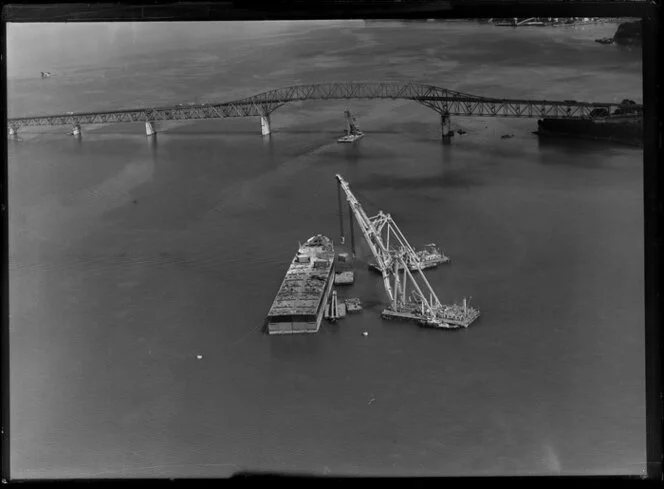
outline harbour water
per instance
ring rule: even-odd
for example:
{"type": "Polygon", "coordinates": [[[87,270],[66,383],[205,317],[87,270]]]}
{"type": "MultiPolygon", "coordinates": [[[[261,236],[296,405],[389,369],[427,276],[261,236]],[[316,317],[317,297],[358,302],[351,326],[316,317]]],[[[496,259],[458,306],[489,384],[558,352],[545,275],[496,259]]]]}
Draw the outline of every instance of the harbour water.
{"type": "MultiPolygon", "coordinates": [[[[538,142],[535,120],[452,118],[453,128],[468,131],[442,147],[438,114],[409,101],[297,102],[272,114],[273,135],[262,139],[258,119],[162,124],[156,139],[146,139],[143,125],[84,126],[81,140],[65,135],[71,128],[24,130],[9,145],[11,468],[13,477],[215,477],[246,469],[334,475],[409,475],[640,474],[645,466],[643,195],[643,150],[588,141],[538,142]],[[453,261],[426,274],[443,303],[470,297],[483,316],[467,330],[439,331],[379,319],[385,298],[380,277],[360,266],[348,295],[362,298],[364,310],[332,325],[324,323],[317,335],[270,337],[260,329],[299,241],[321,232],[338,242],[336,173],[342,174],[368,211],[389,211],[414,246],[435,242],[453,261]],[[354,145],[339,145],[346,106],[356,115],[366,136],[354,145]]],[[[594,101],[642,100],[640,52],[592,41],[613,34],[617,25],[510,29],[472,23],[325,22],[222,28],[66,26],[57,35],[56,25],[40,31],[41,48],[28,43],[29,26],[8,26],[9,116],[235,99],[282,86],[337,80],[413,80],[485,96],[594,101]],[[97,42],[81,44],[78,58],[61,49],[87,29],[98,29],[97,42]],[[52,71],[53,78],[39,79],[42,70],[52,71]]],[[[368,247],[358,246],[358,261],[370,261],[368,247]]]]}

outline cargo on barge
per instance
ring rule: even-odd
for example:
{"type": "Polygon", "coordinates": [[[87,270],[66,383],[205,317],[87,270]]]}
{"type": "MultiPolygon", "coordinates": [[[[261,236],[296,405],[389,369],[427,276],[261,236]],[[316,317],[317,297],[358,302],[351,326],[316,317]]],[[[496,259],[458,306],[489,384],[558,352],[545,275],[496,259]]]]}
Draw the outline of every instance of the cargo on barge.
{"type": "Polygon", "coordinates": [[[317,235],[310,238],[301,246],[292,261],[267,316],[267,333],[275,334],[316,333],[319,329],[330,295],[334,281],[334,249],[332,241],[323,235],[317,235]]]}

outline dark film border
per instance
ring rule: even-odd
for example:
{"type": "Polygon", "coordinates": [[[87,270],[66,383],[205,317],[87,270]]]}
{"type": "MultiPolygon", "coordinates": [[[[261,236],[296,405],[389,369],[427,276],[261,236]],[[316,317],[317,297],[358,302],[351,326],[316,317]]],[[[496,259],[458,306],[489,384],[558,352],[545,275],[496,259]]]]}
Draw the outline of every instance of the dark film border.
{"type": "MultiPolygon", "coordinates": [[[[664,206],[661,200],[661,178],[657,162],[663,161],[661,112],[662,108],[660,51],[662,14],[659,5],[643,0],[622,1],[532,0],[245,0],[218,2],[158,2],[134,4],[128,2],[104,3],[73,3],[47,4],[24,1],[3,6],[0,30],[2,65],[0,113],[4,135],[1,140],[4,166],[0,181],[2,221],[3,272],[2,293],[2,482],[11,481],[9,458],[9,353],[8,192],[6,70],[6,22],[104,22],[296,20],[339,19],[495,18],[526,17],[633,17],[643,19],[642,59],[643,63],[644,136],[645,293],[647,475],[648,479],[662,481],[662,419],[664,415],[662,398],[661,373],[664,369],[661,353],[661,223],[664,206]]],[[[603,483],[608,479],[633,479],[633,477],[577,477],[585,482],[603,483]]],[[[280,474],[242,473],[237,478],[281,478],[280,474]]],[[[564,481],[578,478],[563,476],[554,479],[564,481]]],[[[548,478],[530,477],[528,481],[536,482],[548,478]]],[[[150,480],[132,481],[142,485],[150,480]]],[[[133,484],[127,480],[118,480],[125,484],[133,484]]],[[[187,484],[196,482],[188,478],[187,484]]]]}

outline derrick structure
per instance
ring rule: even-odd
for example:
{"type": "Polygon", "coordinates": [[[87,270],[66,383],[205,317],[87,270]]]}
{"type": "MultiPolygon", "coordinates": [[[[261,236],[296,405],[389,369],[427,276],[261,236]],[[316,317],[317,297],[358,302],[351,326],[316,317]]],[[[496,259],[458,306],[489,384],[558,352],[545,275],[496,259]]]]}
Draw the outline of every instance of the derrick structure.
{"type": "Polygon", "coordinates": [[[459,306],[446,306],[441,303],[423,272],[417,255],[390,215],[380,211],[373,217],[368,216],[344,179],[337,173],[336,178],[340,188],[345,194],[351,211],[366,241],[369,246],[381,272],[385,290],[390,302],[390,307],[383,312],[383,316],[388,316],[406,319],[415,319],[422,324],[435,327],[453,328],[459,325],[466,327],[479,315],[479,311],[470,308],[470,315],[464,299],[463,311],[459,306]],[[459,316],[456,324],[450,315],[452,311],[459,316]]]}

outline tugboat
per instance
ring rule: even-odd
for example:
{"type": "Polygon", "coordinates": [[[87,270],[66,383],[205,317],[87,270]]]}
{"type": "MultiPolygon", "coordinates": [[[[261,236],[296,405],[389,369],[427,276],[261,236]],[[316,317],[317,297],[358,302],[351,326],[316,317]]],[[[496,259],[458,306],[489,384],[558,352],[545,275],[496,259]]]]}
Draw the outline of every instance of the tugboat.
{"type": "Polygon", "coordinates": [[[346,311],[350,313],[362,311],[362,307],[361,302],[359,298],[347,298],[345,301],[346,307],[346,311]]]}
{"type": "Polygon", "coordinates": [[[347,126],[345,130],[345,135],[337,140],[338,143],[351,143],[356,141],[364,136],[363,132],[361,131],[357,122],[356,118],[352,116],[349,110],[345,110],[345,114],[347,126]]]}

